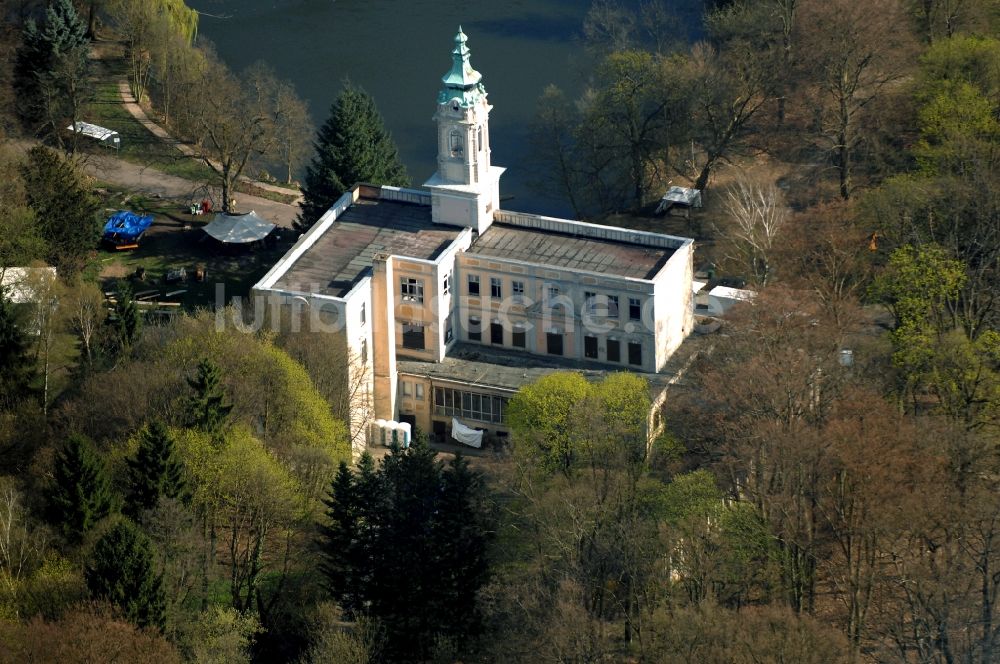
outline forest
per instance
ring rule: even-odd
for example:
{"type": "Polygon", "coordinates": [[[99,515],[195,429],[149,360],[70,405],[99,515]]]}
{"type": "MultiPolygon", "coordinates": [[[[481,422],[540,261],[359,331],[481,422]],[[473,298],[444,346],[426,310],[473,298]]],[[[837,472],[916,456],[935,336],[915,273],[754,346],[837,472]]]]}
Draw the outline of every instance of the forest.
{"type": "MultiPolygon", "coordinates": [[[[580,99],[548,87],[532,126],[542,188],[568,201],[581,218],[609,223],[647,213],[668,181],[706,190],[706,210],[686,228],[720,273],[735,275],[758,295],[726,318],[662,408],[665,431],[648,444],[649,387],[635,373],[612,373],[596,384],[573,372],[557,372],[523,387],[509,402],[510,447],[488,458],[440,457],[419,434],[411,448],[351,458],[349,354],[323,334],[217,325],[240,314],[197,309],[162,321],[144,317],[128,284],[119,283],[110,312],[92,264],[100,203],[79,165],[82,149],[58,131],[88,98],[87,44],[102,29],[124,43],[131,91],[157,108],[168,127],[199,145],[225,194],[255,158],[301,167],[312,130],[294,93],[263,66],[233,75],[196,36],[197,16],[181,0],[5,1],[0,72],[0,270],[41,260],[59,270],[30,284],[41,304],[26,307],[5,291],[0,298],[0,662],[611,662],[988,664],[1000,660],[1000,8],[996,0],[706,0],[702,40],[679,41],[668,2],[596,0],[579,32],[594,65],[580,99]],[[231,92],[206,98],[196,92],[207,79],[231,92]],[[262,143],[280,129],[299,138],[262,143]]],[[[305,228],[357,175],[332,172],[357,155],[331,154],[341,124],[378,115],[369,98],[349,86],[316,141],[301,222],[305,228]]],[[[383,179],[406,180],[387,137],[377,128],[383,179]]]]}

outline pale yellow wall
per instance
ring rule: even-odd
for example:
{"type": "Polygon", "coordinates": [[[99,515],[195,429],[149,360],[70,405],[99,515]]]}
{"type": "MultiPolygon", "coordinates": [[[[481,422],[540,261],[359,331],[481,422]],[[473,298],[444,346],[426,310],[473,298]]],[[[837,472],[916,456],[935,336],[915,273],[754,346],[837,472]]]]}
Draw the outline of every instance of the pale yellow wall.
{"type": "Polygon", "coordinates": [[[393,256],[392,260],[394,277],[393,286],[393,300],[396,354],[404,356],[431,361],[440,361],[440,356],[435,341],[440,335],[440,329],[434,305],[435,298],[439,296],[440,285],[436,280],[436,266],[428,261],[420,261],[393,256]],[[408,349],[403,347],[403,339],[402,335],[404,322],[415,322],[424,323],[424,350],[408,349]],[[401,290],[401,281],[405,278],[415,278],[423,283],[423,302],[404,301],[401,290]]]}
{"type": "Polygon", "coordinates": [[[396,367],[395,326],[393,318],[393,309],[394,295],[398,290],[398,283],[395,277],[392,260],[376,257],[373,263],[373,274],[371,282],[372,294],[373,357],[374,387],[373,391],[374,403],[374,419],[394,420],[397,411],[396,388],[396,367]]]}
{"type": "Polygon", "coordinates": [[[414,415],[416,419],[416,426],[426,434],[430,434],[432,427],[431,423],[433,406],[433,394],[430,380],[424,377],[400,374],[398,392],[400,400],[399,410],[400,415],[407,414],[414,415]],[[424,399],[420,400],[416,398],[416,384],[423,386],[424,392],[424,399]],[[405,395],[403,385],[404,381],[410,384],[410,396],[405,395]]]}

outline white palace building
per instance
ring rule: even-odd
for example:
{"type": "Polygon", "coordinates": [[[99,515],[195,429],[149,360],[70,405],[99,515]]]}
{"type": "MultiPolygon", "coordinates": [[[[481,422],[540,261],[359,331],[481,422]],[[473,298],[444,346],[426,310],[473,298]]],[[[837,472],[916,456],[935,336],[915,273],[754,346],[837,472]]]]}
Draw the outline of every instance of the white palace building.
{"type": "MultiPolygon", "coordinates": [[[[649,430],[660,427],[655,413],[673,373],[669,360],[693,328],[692,289],[693,240],[500,209],[499,181],[505,169],[491,164],[489,106],[481,75],[471,67],[466,35],[459,29],[437,102],[438,169],[421,190],[359,184],[343,196],[253,288],[253,296],[286,306],[340,336],[337,346],[349,348],[353,359],[344,379],[361,382],[360,399],[352,414],[352,432],[367,432],[375,419],[407,422],[441,441],[451,434],[453,421],[486,432],[486,439],[506,437],[504,406],[519,386],[554,370],[577,370],[594,379],[614,370],[642,372],[650,382],[654,404],[649,430]]],[[[356,437],[355,452],[364,447],[365,435],[356,437]]]]}

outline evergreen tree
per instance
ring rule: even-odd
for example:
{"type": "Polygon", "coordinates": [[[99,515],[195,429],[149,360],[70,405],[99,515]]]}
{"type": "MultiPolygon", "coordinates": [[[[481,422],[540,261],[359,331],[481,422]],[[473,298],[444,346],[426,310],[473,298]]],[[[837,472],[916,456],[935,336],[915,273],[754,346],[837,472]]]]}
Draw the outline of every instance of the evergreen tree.
{"type": "Polygon", "coordinates": [[[331,108],[330,116],[317,133],[314,157],[307,168],[300,213],[295,226],[300,231],[307,230],[351,187],[360,182],[378,185],[406,186],[410,183],[405,167],[399,159],[398,151],[371,96],[347,81],[331,108]]]}
{"type": "Polygon", "coordinates": [[[136,457],[128,461],[128,475],[130,491],[127,508],[129,515],[135,518],[144,511],[155,508],[161,497],[172,498],[182,498],[185,493],[185,483],[182,472],[182,465],[175,455],[174,441],[169,432],[161,421],[153,421],[140,434],[138,451],[136,457]]]}
{"type": "Polygon", "coordinates": [[[479,633],[481,627],[476,602],[476,592],[488,579],[488,567],[486,557],[487,546],[491,533],[485,522],[485,510],[481,504],[485,491],[481,475],[471,470],[467,460],[458,454],[442,475],[442,491],[431,530],[431,540],[437,542],[434,552],[434,565],[437,570],[436,589],[437,604],[431,612],[438,620],[446,633],[455,636],[479,633]]]}
{"type": "MultiPolygon", "coordinates": [[[[328,588],[333,596],[339,598],[340,604],[345,611],[352,615],[363,608],[363,601],[354,594],[358,587],[353,561],[359,545],[357,537],[358,521],[358,505],[354,477],[346,462],[342,461],[332,484],[329,497],[323,500],[329,524],[320,526],[320,535],[327,545],[324,549],[325,559],[321,569],[327,579],[328,588]]],[[[370,455],[364,454],[370,460],[370,455]]]]}
{"type": "Polygon", "coordinates": [[[163,630],[165,623],[165,596],[162,584],[162,577],[155,572],[152,543],[147,535],[127,519],[122,519],[96,543],[85,571],[85,577],[88,588],[94,597],[106,600],[119,607],[130,621],[141,627],[155,627],[163,630]]]}
{"type": "Polygon", "coordinates": [[[49,148],[38,146],[28,151],[26,160],[21,169],[29,208],[34,211],[41,236],[47,247],[46,261],[59,268],[61,276],[78,273],[85,265],[88,253],[95,249],[100,238],[101,228],[97,214],[100,207],[99,201],[91,194],[84,177],[74,164],[49,148]]]}
{"type": "Polygon", "coordinates": [[[189,424],[205,432],[215,435],[220,434],[225,427],[232,405],[224,403],[225,396],[221,381],[221,374],[217,365],[206,358],[199,361],[197,377],[193,379],[188,378],[188,383],[195,393],[188,399],[187,406],[189,424]]]}
{"type": "Polygon", "coordinates": [[[479,508],[484,488],[481,479],[460,457],[446,471],[425,443],[416,442],[409,450],[394,449],[378,469],[366,454],[354,475],[343,465],[332,483],[327,515],[331,524],[321,529],[322,549],[327,561],[323,569],[334,597],[354,618],[365,615],[377,618],[386,630],[386,656],[393,661],[426,658],[440,636],[456,637],[456,642],[478,630],[474,597],[488,576],[485,557],[487,530],[479,508]]]}
{"type": "Polygon", "coordinates": [[[59,525],[65,537],[72,542],[79,542],[88,531],[99,521],[113,512],[117,506],[117,500],[112,488],[104,463],[87,438],[73,433],[55,457],[53,483],[48,495],[51,520],[59,525]]]}
{"type": "Polygon", "coordinates": [[[13,86],[16,93],[16,111],[25,128],[33,133],[48,122],[51,130],[61,129],[64,118],[68,113],[73,121],[78,120],[73,113],[80,107],[79,84],[86,80],[88,64],[87,55],[87,25],[76,12],[71,0],[55,0],[47,7],[41,26],[32,19],[26,21],[22,36],[22,44],[16,53],[13,74],[13,86]]]}
{"type": "Polygon", "coordinates": [[[421,660],[428,654],[443,626],[432,612],[440,603],[437,577],[444,572],[436,566],[436,549],[441,543],[435,540],[434,523],[442,492],[441,464],[435,460],[435,452],[422,442],[416,441],[408,450],[396,450],[383,461],[382,470],[391,503],[381,537],[381,546],[389,553],[375,574],[379,579],[377,596],[373,600],[372,612],[387,624],[387,650],[391,659],[401,659],[410,654],[421,660]]]}
{"type": "Polygon", "coordinates": [[[0,409],[10,408],[18,403],[29,394],[29,385],[34,373],[34,365],[29,353],[29,342],[25,333],[21,327],[14,306],[7,298],[2,288],[0,288],[0,409]]]}
{"type": "Polygon", "coordinates": [[[114,325],[121,348],[126,349],[130,347],[138,337],[142,322],[142,317],[131,286],[127,281],[121,280],[117,282],[117,295],[114,310],[114,325]]]}

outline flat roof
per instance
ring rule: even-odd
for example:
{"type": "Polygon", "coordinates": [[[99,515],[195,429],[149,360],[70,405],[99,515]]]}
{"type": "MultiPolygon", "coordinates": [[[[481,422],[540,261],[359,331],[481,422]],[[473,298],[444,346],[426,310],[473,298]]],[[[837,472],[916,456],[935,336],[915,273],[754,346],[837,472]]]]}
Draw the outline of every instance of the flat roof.
{"type": "Polygon", "coordinates": [[[277,289],[310,291],[337,297],[345,296],[354,285],[370,271],[374,255],[380,253],[434,261],[465,229],[457,227],[435,224],[431,220],[431,208],[425,205],[362,197],[349,206],[339,217],[281,276],[272,286],[277,289]]]}
{"type": "Polygon", "coordinates": [[[575,371],[592,381],[602,380],[607,375],[615,372],[628,371],[646,378],[653,394],[658,394],[670,384],[676,381],[678,373],[698,348],[696,344],[684,344],[685,353],[677,352],[661,373],[649,373],[634,371],[627,367],[554,356],[543,356],[472,343],[457,343],[449,352],[442,362],[397,359],[397,372],[470,385],[478,385],[488,388],[516,391],[521,386],[556,371],[575,371]]]}
{"type": "Polygon", "coordinates": [[[739,289],[722,286],[716,286],[709,291],[709,295],[718,298],[723,298],[741,301],[751,301],[756,297],[756,292],[744,289],[739,289]]]}
{"type": "Polygon", "coordinates": [[[494,222],[472,245],[467,253],[500,258],[505,258],[557,268],[573,269],[624,277],[651,280],[673,254],[673,249],[603,239],[536,228],[530,228],[494,222]]]}

